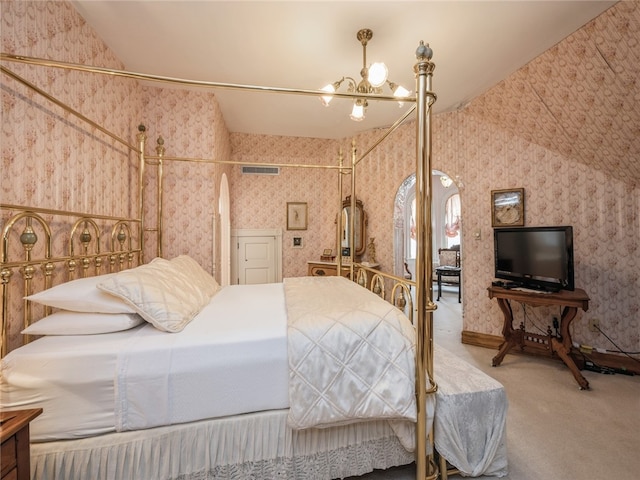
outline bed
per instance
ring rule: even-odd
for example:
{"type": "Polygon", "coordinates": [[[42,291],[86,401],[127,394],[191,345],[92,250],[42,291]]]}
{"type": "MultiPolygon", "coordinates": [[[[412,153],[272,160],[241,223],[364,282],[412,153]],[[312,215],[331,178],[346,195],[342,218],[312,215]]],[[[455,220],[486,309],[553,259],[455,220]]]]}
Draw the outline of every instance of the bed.
{"type": "MultiPolygon", "coordinates": [[[[69,478],[343,478],[414,461],[416,406],[414,394],[415,332],[412,323],[399,309],[344,277],[287,278],[283,283],[221,287],[189,257],[181,256],[171,260],[159,259],[118,273],[81,278],[29,296],[31,302],[75,310],[58,310],[25,330],[43,337],[11,352],[1,361],[2,408],[40,407],[48,413],[31,422],[33,479],[69,478]],[[187,323],[171,304],[176,298],[187,305],[185,313],[200,309],[187,323]],[[101,297],[105,288],[122,294],[101,297]],[[135,322],[119,323],[122,316],[137,318],[135,322]],[[194,284],[204,295],[193,295],[194,284]],[[188,290],[190,302],[179,290],[188,290]]],[[[506,409],[503,387],[445,350],[435,348],[440,390],[428,405],[430,423],[435,420],[436,448],[466,473],[503,475],[507,467],[504,431],[506,409]]]]}
{"type": "MultiPolygon", "coordinates": [[[[189,258],[162,259],[162,200],[157,201],[157,259],[146,262],[145,166],[150,161],[162,166],[163,150],[159,142],[156,156],[146,156],[144,127],[139,129],[137,147],[120,142],[139,156],[139,203],[133,219],[4,204],[2,265],[3,332],[2,354],[7,354],[9,313],[19,312],[28,335],[41,337],[8,353],[2,361],[2,409],[42,405],[46,413],[32,423],[32,478],[84,478],[107,479],[144,478],[181,479],[222,478],[343,478],[416,461],[416,478],[436,478],[439,473],[435,460],[434,428],[442,430],[435,444],[464,474],[506,474],[504,443],[505,399],[501,386],[480,375],[471,390],[450,385],[448,391],[438,391],[433,372],[432,313],[435,308],[425,285],[431,285],[430,232],[425,221],[416,226],[420,251],[415,283],[360,267],[357,283],[342,279],[293,279],[256,289],[246,286],[218,288],[216,281],[189,258]],[[393,350],[388,343],[355,343],[353,350],[333,341],[316,362],[298,363],[296,354],[305,359],[309,342],[319,349],[325,337],[315,329],[319,316],[334,326],[337,317],[359,322],[373,311],[383,311],[393,325],[383,338],[398,338],[393,350]],[[464,441],[448,421],[434,422],[437,395],[442,406],[477,402],[481,391],[479,410],[498,403],[496,420],[464,441]],[[326,390],[308,380],[312,377],[326,381],[328,368],[312,374],[306,367],[346,355],[358,366],[381,373],[374,388],[358,384],[369,377],[354,370],[340,390],[326,390]],[[69,305],[94,295],[119,300],[131,309],[99,311],[69,305]],[[53,255],[50,223],[70,225],[68,254],[53,255]],[[70,336],[65,328],[87,327],[86,315],[95,315],[95,324],[102,324],[104,315],[119,316],[119,331],[108,326],[70,336]],[[391,294],[391,301],[412,315],[414,308],[404,292],[414,288],[417,314],[414,321],[383,299],[385,284],[405,283],[391,294]],[[310,300],[309,290],[324,290],[333,299],[348,291],[346,299],[333,305],[342,310],[316,311],[328,302],[310,300]],[[39,294],[53,291],[62,277],[68,303],[46,303],[39,294]],[[208,320],[212,311],[217,319],[232,308],[225,301],[248,308],[246,314],[215,323],[208,320]],[[24,302],[10,291],[14,272],[22,274],[21,291],[29,298],[24,302]],[[468,445],[483,437],[480,458],[470,458],[468,445]],[[345,390],[367,392],[358,402],[345,402],[345,390]],[[381,362],[362,362],[374,352],[387,354],[381,362]],[[222,389],[201,380],[216,372],[222,389]],[[152,300],[148,298],[150,284],[160,280],[152,300]],[[34,228],[45,241],[40,249],[34,228]],[[107,253],[99,249],[104,243],[111,246],[107,253]],[[290,343],[295,336],[303,337],[301,343],[290,343]],[[244,300],[255,297],[264,301],[252,303],[244,300]],[[361,287],[371,284],[375,294],[361,287]],[[226,363],[234,355],[239,362],[226,363]]],[[[430,50],[421,44],[417,52],[416,125],[417,149],[418,219],[430,206],[425,187],[430,169],[430,110],[432,102],[430,50]]],[[[3,54],[2,60],[132,78],[177,83],[172,79],[3,54]]],[[[340,181],[343,173],[351,173],[351,191],[356,192],[356,159],[347,166],[338,165],[340,181]]],[[[16,81],[32,86],[3,66],[2,71],[16,81]]],[[[200,81],[205,87],[248,88],[200,81]]],[[[81,113],[65,107],[66,112],[86,121],[81,113]]],[[[442,475],[446,476],[446,463],[441,462],[442,475]]],[[[156,194],[161,197],[161,174],[156,194]]]]}
{"type": "MultiPolygon", "coordinates": [[[[216,290],[199,312],[184,326],[173,318],[166,323],[175,333],[165,332],[147,321],[112,333],[71,335],[47,322],[59,312],[33,324],[34,332],[50,334],[11,352],[2,363],[2,408],[38,405],[48,413],[31,423],[33,478],[202,478],[254,478],[272,478],[272,471],[289,478],[336,478],[405,463],[413,459],[413,425],[415,421],[413,329],[407,318],[388,303],[343,277],[325,278],[307,277],[276,284],[227,286],[216,290]],[[376,310],[390,317],[393,328],[382,328],[376,349],[370,351],[361,344],[362,334],[352,338],[360,346],[351,361],[353,376],[338,375],[343,385],[325,386],[323,395],[308,403],[297,401],[291,409],[289,377],[303,378],[296,388],[309,398],[303,388],[313,385],[314,372],[304,365],[321,365],[325,374],[330,361],[317,362],[323,349],[309,348],[312,335],[304,326],[328,291],[344,299],[339,308],[335,302],[324,316],[349,315],[361,318],[364,310],[375,320],[374,328],[363,325],[372,334],[381,327],[376,310]],[[385,367],[375,386],[359,388],[363,394],[360,404],[344,412],[329,405],[332,398],[345,398],[345,388],[355,397],[354,378],[374,378],[361,372],[385,364],[371,359],[384,345],[396,364],[394,373],[385,367]],[[286,319],[299,318],[294,330],[305,337],[297,357],[286,339],[295,337],[286,319]],[[389,411],[391,397],[386,390],[392,387],[399,402],[399,411],[389,411]],[[385,398],[379,413],[368,419],[376,398],[385,398]],[[121,462],[131,455],[138,455],[133,471],[121,462]],[[157,463],[159,452],[182,452],[157,463]],[[397,349],[389,349],[394,336],[398,339],[397,349]],[[298,358],[294,373],[288,360],[298,358]],[[404,420],[405,425],[394,426],[393,420],[404,420]],[[369,387],[375,395],[364,394],[369,387]],[[398,382],[398,372],[406,379],[398,382]],[[308,300],[301,306],[300,296],[308,300]]],[[[51,289],[58,295],[32,296],[32,301],[58,305],[68,299],[69,291],[77,292],[110,282],[113,274],[76,280],[51,289]]],[[[178,260],[197,267],[194,261],[181,256],[171,261],[157,259],[145,265],[122,272],[129,277],[150,266],[156,279],[178,260]]],[[[148,279],[144,279],[144,299],[138,298],[136,304],[149,305],[157,322],[162,313],[148,279]]],[[[77,306],[66,303],[67,308],[87,309],[87,303],[77,306]]],[[[172,293],[180,286],[174,279],[170,284],[172,293]]],[[[130,312],[101,314],[117,317],[130,312]]],[[[337,337],[345,338],[345,331],[336,331],[337,337]]],[[[312,320],[314,330],[323,323],[312,320]]],[[[336,330],[336,320],[331,319],[332,330],[336,330]]],[[[357,324],[350,318],[350,331],[357,324]]],[[[83,319],[82,327],[93,319],[83,319]]],[[[179,272],[171,270],[172,280],[179,272]]],[[[341,351],[351,351],[342,344],[341,351]]]]}

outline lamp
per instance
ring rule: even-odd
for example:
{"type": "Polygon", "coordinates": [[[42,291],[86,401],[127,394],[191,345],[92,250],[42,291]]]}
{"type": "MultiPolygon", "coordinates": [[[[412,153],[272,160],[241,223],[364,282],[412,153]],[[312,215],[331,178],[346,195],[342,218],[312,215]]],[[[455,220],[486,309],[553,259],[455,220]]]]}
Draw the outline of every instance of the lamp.
{"type": "MultiPolygon", "coordinates": [[[[382,88],[386,83],[395,97],[401,98],[409,96],[410,92],[403,87],[392,82],[387,79],[388,74],[388,70],[385,64],[381,62],[376,62],[367,67],[366,56],[366,48],[373,35],[372,29],[362,29],[357,32],[357,38],[363,46],[363,66],[360,72],[362,79],[358,84],[352,77],[343,77],[339,80],[324,87],[320,90],[329,93],[320,97],[320,101],[324,106],[328,106],[334,96],[331,94],[336,92],[345,80],[347,80],[347,92],[352,93],[378,94],[382,93],[382,88]]],[[[354,100],[353,108],[350,117],[353,121],[362,121],[365,115],[365,111],[368,104],[367,99],[359,98],[354,100]]],[[[399,105],[402,106],[404,102],[399,101],[399,105]]]]}

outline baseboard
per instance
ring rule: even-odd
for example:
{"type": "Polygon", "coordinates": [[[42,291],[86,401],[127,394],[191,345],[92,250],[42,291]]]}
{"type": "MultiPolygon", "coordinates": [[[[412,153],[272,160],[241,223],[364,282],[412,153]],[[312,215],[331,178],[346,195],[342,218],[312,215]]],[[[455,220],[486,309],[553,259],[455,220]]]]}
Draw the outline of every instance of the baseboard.
{"type": "MultiPolygon", "coordinates": [[[[585,360],[589,360],[597,366],[611,368],[617,373],[626,372],[634,374],[640,374],[640,362],[628,357],[616,354],[594,352],[582,352],[578,349],[572,348],[571,355],[579,369],[585,368],[585,360]]],[[[498,349],[504,339],[499,336],[463,330],[461,336],[461,343],[493,349],[498,349]]]]}
{"type": "Polygon", "coordinates": [[[461,336],[461,340],[463,344],[478,346],[486,348],[497,349],[499,348],[503,341],[503,337],[493,335],[470,331],[463,330],[461,336]]]}

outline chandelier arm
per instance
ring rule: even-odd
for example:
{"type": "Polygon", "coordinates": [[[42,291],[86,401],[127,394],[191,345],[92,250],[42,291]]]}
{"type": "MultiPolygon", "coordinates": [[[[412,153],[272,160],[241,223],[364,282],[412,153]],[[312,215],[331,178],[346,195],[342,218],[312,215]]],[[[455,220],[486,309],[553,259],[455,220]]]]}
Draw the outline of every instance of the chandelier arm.
{"type": "MultiPolygon", "coordinates": [[[[362,66],[363,64],[363,68],[362,72],[366,72],[367,68],[366,57],[366,48],[367,44],[366,40],[362,40],[363,54],[363,61],[362,66]]],[[[364,78],[364,73],[363,76],[364,78]]]]}

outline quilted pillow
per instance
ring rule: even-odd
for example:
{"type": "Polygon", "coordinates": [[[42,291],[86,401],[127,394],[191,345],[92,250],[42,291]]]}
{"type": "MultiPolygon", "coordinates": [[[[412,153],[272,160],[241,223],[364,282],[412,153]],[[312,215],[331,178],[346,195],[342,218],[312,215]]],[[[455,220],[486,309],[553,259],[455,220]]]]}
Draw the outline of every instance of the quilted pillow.
{"type": "Polygon", "coordinates": [[[140,316],[134,313],[129,314],[125,313],[120,314],[106,313],[88,313],[82,312],[60,311],[52,314],[43,318],[24,329],[21,333],[31,335],[79,335],[100,334],[116,332],[130,329],[145,322],[140,316]]]}
{"type": "Polygon", "coordinates": [[[97,285],[98,288],[123,300],[133,308],[140,316],[160,330],[173,333],[181,331],[208,302],[210,298],[202,291],[194,286],[190,278],[169,261],[161,258],[156,258],[150,263],[120,272],[97,285]]]}
{"type": "Polygon", "coordinates": [[[133,309],[123,301],[118,298],[97,289],[97,284],[102,282],[116,274],[107,274],[98,276],[83,278],[70,281],[26,297],[26,299],[43,305],[75,312],[108,313],[136,313],[133,309]]]}
{"type": "Polygon", "coordinates": [[[220,287],[216,280],[207,272],[194,259],[187,255],[181,255],[172,259],[171,263],[178,267],[180,271],[190,278],[194,286],[202,290],[210,299],[220,288],[220,287]]]}

